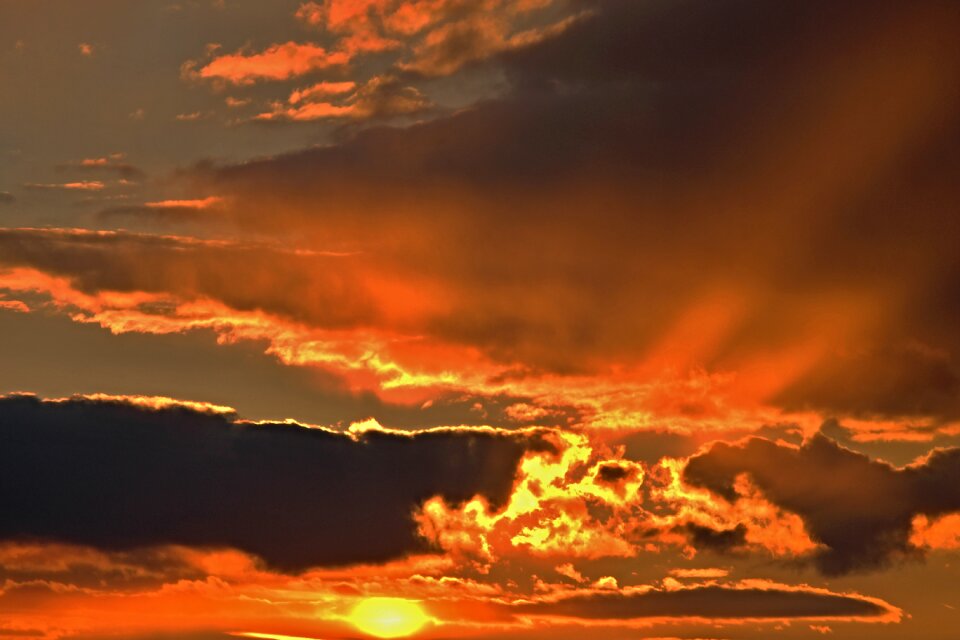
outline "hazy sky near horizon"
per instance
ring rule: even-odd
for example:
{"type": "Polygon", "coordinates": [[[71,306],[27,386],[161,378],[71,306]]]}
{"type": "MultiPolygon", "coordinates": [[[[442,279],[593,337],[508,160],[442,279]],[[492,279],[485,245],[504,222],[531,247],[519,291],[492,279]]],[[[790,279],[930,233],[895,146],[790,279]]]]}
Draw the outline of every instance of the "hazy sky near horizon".
{"type": "Polygon", "coordinates": [[[706,639],[953,637],[960,622],[960,88],[960,6],[951,1],[461,0],[0,0],[0,640],[196,638],[597,638],[706,639]]]}

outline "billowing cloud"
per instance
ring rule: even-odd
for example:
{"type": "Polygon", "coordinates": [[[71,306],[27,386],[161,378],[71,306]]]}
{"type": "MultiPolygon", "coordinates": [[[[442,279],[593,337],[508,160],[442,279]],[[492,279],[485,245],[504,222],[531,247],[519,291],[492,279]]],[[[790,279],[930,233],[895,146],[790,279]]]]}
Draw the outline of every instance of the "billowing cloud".
{"type": "Polygon", "coordinates": [[[740,445],[718,443],[706,452],[691,458],[684,471],[686,482],[704,487],[733,502],[739,496],[734,484],[739,475],[747,474],[765,496],[780,507],[800,515],[813,539],[825,547],[815,554],[816,565],[824,573],[834,575],[860,570],[877,568],[917,551],[910,538],[914,520],[918,516],[936,517],[960,510],[960,486],[956,481],[960,468],[960,449],[935,450],[926,458],[906,467],[896,468],[841,447],[831,440],[818,434],[798,448],[778,444],[755,437],[740,445]]]}
{"type": "Polygon", "coordinates": [[[257,555],[272,565],[294,570],[320,565],[383,561],[429,550],[417,533],[412,514],[419,504],[436,495],[460,502],[482,494],[497,504],[507,499],[519,459],[527,449],[545,446],[534,433],[510,433],[491,430],[437,430],[413,434],[369,430],[340,433],[288,424],[246,424],[226,416],[179,406],[153,409],[122,402],[78,399],[48,403],[32,397],[8,397],[0,400],[0,437],[5,444],[0,451],[0,505],[5,516],[0,526],[0,539],[39,539],[84,545],[106,550],[125,550],[169,544],[237,548],[257,555]]]}

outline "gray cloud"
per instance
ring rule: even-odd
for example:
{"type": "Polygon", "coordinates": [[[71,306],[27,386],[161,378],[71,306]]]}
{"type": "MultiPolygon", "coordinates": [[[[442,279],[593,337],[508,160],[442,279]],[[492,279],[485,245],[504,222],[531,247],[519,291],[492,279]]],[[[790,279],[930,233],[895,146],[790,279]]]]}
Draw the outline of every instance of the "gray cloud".
{"type": "Polygon", "coordinates": [[[817,568],[828,576],[883,567],[896,559],[920,553],[908,543],[912,518],[921,514],[933,517],[960,510],[960,448],[935,450],[922,462],[903,468],[897,468],[844,448],[820,433],[796,449],[753,437],[742,445],[716,444],[709,450],[690,459],[684,471],[685,481],[707,488],[730,501],[737,499],[734,482],[738,474],[747,473],[772,503],[801,516],[813,540],[826,546],[813,557],[817,568]]]}
{"type": "Polygon", "coordinates": [[[411,434],[368,432],[354,440],[345,434],[282,424],[244,424],[229,417],[210,415],[181,408],[150,410],[121,403],[81,400],[53,403],[30,397],[7,397],[0,403],[0,540],[37,539],[65,542],[118,551],[168,544],[233,547],[257,555],[273,566],[293,571],[313,566],[383,561],[430,549],[417,534],[412,515],[420,503],[437,494],[456,504],[480,493],[499,505],[508,497],[518,462],[527,449],[548,446],[536,435],[456,429],[411,434]]]}
{"type": "Polygon", "coordinates": [[[669,591],[655,590],[633,594],[613,593],[599,593],[570,597],[554,602],[538,603],[516,606],[524,613],[596,620],[620,620],[669,617],[688,617],[726,619],[748,618],[752,619],[857,617],[862,618],[879,617],[890,613],[892,609],[861,597],[804,590],[744,588],[733,588],[721,586],[702,586],[669,591]]]}

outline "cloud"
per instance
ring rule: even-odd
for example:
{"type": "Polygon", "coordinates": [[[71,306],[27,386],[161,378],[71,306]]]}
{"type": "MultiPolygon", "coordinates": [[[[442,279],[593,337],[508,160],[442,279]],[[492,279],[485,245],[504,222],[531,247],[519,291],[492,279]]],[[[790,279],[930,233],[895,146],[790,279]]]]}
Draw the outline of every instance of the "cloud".
{"type": "Polygon", "coordinates": [[[302,3],[295,15],[304,25],[340,36],[338,47],[352,55],[375,53],[398,49],[410,49],[410,55],[400,54],[396,64],[398,68],[429,76],[450,75],[468,63],[484,60],[502,51],[525,46],[561,32],[573,22],[571,16],[550,22],[551,18],[537,15],[541,10],[559,7],[560,12],[570,11],[565,3],[552,0],[487,0],[483,2],[466,3],[455,0],[418,0],[411,2],[372,0],[322,0],[302,3]],[[531,20],[531,14],[535,24],[522,29],[517,26],[531,20]]]}
{"type": "Polygon", "coordinates": [[[153,409],[116,401],[77,399],[52,403],[28,396],[0,398],[1,486],[11,488],[0,493],[0,501],[5,517],[0,525],[0,538],[11,540],[30,538],[85,545],[104,550],[125,550],[171,544],[205,547],[231,547],[255,554],[274,566],[299,571],[311,566],[385,561],[428,549],[411,516],[417,506],[434,495],[461,502],[480,494],[499,504],[508,496],[519,459],[527,449],[544,446],[535,433],[461,429],[406,433],[365,430],[347,434],[286,424],[247,424],[228,417],[178,406],[153,409]]]}
{"type": "Polygon", "coordinates": [[[57,165],[57,171],[71,171],[85,173],[112,173],[126,180],[142,180],[146,174],[139,168],[125,161],[124,154],[117,153],[107,156],[86,158],[76,161],[57,165]]]}
{"type": "Polygon", "coordinates": [[[122,217],[135,217],[153,221],[166,222],[187,222],[201,220],[207,216],[214,215],[223,211],[223,199],[216,196],[201,198],[147,202],[139,205],[129,205],[110,207],[99,212],[99,217],[106,219],[122,217]]]}
{"type": "Polygon", "coordinates": [[[38,191],[99,191],[104,189],[106,185],[101,181],[87,180],[89,181],[81,181],[62,183],[27,183],[23,185],[26,189],[38,191]]]}
{"type": "Polygon", "coordinates": [[[825,546],[813,555],[817,569],[828,575],[839,575],[854,571],[875,569],[918,552],[909,540],[916,516],[936,517],[960,510],[960,487],[955,480],[960,470],[960,448],[935,450],[927,457],[907,467],[896,468],[841,447],[823,435],[817,434],[798,448],[779,444],[753,437],[741,445],[715,444],[709,450],[690,459],[683,474],[687,483],[706,488],[731,502],[739,498],[735,483],[739,474],[747,474],[767,499],[779,506],[800,516],[813,540],[825,546]]]}
{"type": "Polygon", "coordinates": [[[356,83],[352,81],[334,82],[322,81],[304,89],[295,90],[288,99],[289,104],[296,104],[302,101],[350,93],[356,88],[356,83]]]}
{"type": "Polygon", "coordinates": [[[275,44],[260,52],[250,53],[241,50],[231,54],[217,54],[214,50],[212,59],[207,62],[191,61],[183,65],[182,72],[184,77],[205,80],[216,80],[237,85],[247,85],[262,80],[278,81],[303,76],[324,69],[346,65],[350,60],[350,56],[342,52],[329,52],[322,47],[308,43],[290,42],[275,44]]]}
{"type": "Polygon", "coordinates": [[[386,76],[376,76],[355,90],[353,82],[326,83],[322,82],[305,90],[292,93],[286,105],[279,103],[274,104],[272,111],[259,114],[254,119],[260,121],[310,121],[335,118],[362,120],[412,114],[426,110],[432,105],[425,95],[412,86],[405,86],[395,78],[386,76]],[[337,102],[330,102],[330,96],[341,96],[337,102]]]}
{"type": "MultiPolygon", "coordinates": [[[[960,62],[950,44],[957,16],[939,4],[882,3],[876,12],[823,3],[751,3],[721,8],[711,4],[611,2],[582,4],[592,11],[553,37],[490,58],[510,82],[504,96],[407,128],[374,127],[329,146],[228,166],[198,165],[186,177],[211,191],[236,196],[228,216],[251,233],[294,234],[306,244],[375,247],[375,268],[431,279],[446,302],[446,313],[426,319],[417,335],[481,350],[488,358],[523,370],[590,375],[623,363],[641,367],[650,356],[649,371],[739,372],[728,397],[662,396],[673,412],[703,417],[754,401],[796,411],[831,408],[844,415],[915,411],[949,420],[953,412],[950,379],[960,348],[955,332],[960,264],[947,239],[955,236],[954,206],[960,199],[951,170],[959,165],[960,99],[951,80],[960,62]],[[845,403],[829,396],[850,390],[831,382],[881,375],[872,358],[847,357],[912,342],[922,346],[907,356],[883,356],[897,374],[884,374],[881,394],[857,389],[845,403]],[[935,386],[909,401],[913,370],[935,386]],[[875,226],[869,242],[849,242],[867,221],[875,226]],[[900,266],[891,273],[874,268],[892,260],[900,266]]],[[[347,103],[323,99],[310,106],[283,104],[271,118],[331,118],[352,113],[347,103]]],[[[365,4],[343,21],[376,15],[381,5],[365,4]]]]}
{"type": "Polygon", "coordinates": [[[674,618],[770,620],[806,619],[875,620],[899,619],[900,611],[882,601],[853,594],[839,594],[807,587],[792,587],[759,581],[749,582],[739,586],[698,586],[665,590],[650,589],[633,592],[601,592],[567,597],[551,602],[516,605],[516,609],[526,614],[541,616],[556,616],[586,620],[631,620],[647,618],[674,618]]]}
{"type": "MultiPolygon", "coordinates": [[[[596,421],[615,426],[660,425],[668,432],[692,425],[743,428],[802,418],[787,413],[817,411],[874,419],[884,411],[919,411],[928,420],[952,420],[950,371],[958,356],[956,289],[960,266],[950,241],[955,235],[957,140],[955,14],[939,4],[880,3],[871,13],[836,3],[747,3],[721,8],[709,2],[610,2],[575,5],[591,11],[552,38],[492,56],[489,69],[503,74],[503,95],[414,126],[340,130],[332,144],[232,165],[202,163],[179,174],[187,193],[218,194],[228,204],[209,223],[309,250],[349,253],[357,258],[300,277],[311,284],[238,297],[229,278],[186,277],[207,270],[199,253],[152,261],[136,265],[137,286],[157,292],[160,284],[246,310],[259,309],[312,324],[297,335],[333,326],[313,299],[342,304],[342,327],[362,326],[389,339],[370,348],[377,359],[397,363],[396,351],[435,347],[403,362],[432,363],[432,383],[523,386],[525,395],[562,394],[591,408],[596,421]],[[899,374],[881,376],[882,395],[831,382],[875,378],[877,358],[853,356],[918,344],[910,356],[882,356],[899,374]],[[914,378],[933,386],[909,401],[914,378]],[[869,242],[850,242],[868,223],[874,229],[869,242]],[[171,259],[186,286],[164,274],[171,259]],[[830,362],[859,362],[837,374],[830,362]]],[[[281,103],[276,117],[321,118],[357,113],[347,93],[281,103]]],[[[81,275],[89,293],[118,266],[100,258],[96,276],[60,255],[57,276],[81,275]]],[[[297,283],[285,266],[263,262],[262,278],[297,283]]],[[[462,17],[455,13],[408,29],[423,36],[462,17]]],[[[389,2],[342,14],[379,24],[379,8],[389,2]]],[[[69,253],[68,244],[48,241],[45,250],[69,253]]],[[[397,89],[418,81],[397,72],[397,89]]],[[[315,353],[315,340],[297,351],[315,353]]]]}
{"type": "Polygon", "coordinates": [[[177,114],[174,119],[181,122],[192,122],[201,120],[213,116],[212,112],[203,112],[197,111],[196,112],[192,112],[177,114]]]}
{"type": "Polygon", "coordinates": [[[747,543],[747,528],[742,523],[728,530],[716,530],[693,523],[687,523],[684,528],[689,536],[692,544],[699,549],[707,549],[723,553],[730,552],[736,549],[745,547],[747,543]]]}
{"type": "Polygon", "coordinates": [[[385,36],[375,23],[374,15],[384,10],[391,3],[378,0],[325,0],[321,3],[312,1],[301,4],[296,13],[296,18],[308,26],[325,30],[343,36],[338,43],[339,48],[352,56],[367,53],[376,53],[400,47],[401,43],[395,39],[385,36]]]}
{"type": "MultiPolygon", "coordinates": [[[[561,33],[577,21],[580,16],[571,16],[548,25],[518,32],[512,29],[512,12],[507,11],[505,15],[499,15],[480,10],[473,14],[435,28],[428,33],[414,46],[411,58],[398,64],[401,69],[426,76],[446,76],[454,73],[466,65],[487,59],[501,52],[527,47],[543,40],[561,33]]],[[[514,3],[508,3],[507,8],[516,10],[514,3]]]]}
{"type": "Polygon", "coordinates": [[[944,420],[960,420],[960,367],[953,352],[943,349],[936,349],[915,341],[839,353],[825,360],[777,397],[777,401],[790,408],[812,408],[830,415],[847,415],[866,418],[886,417],[905,420],[925,416],[937,416],[944,420]]]}
{"type": "Polygon", "coordinates": [[[8,192],[4,191],[0,191],[0,205],[7,204],[11,204],[17,201],[14,195],[8,192]]]}
{"type": "MultiPolygon", "coordinates": [[[[153,236],[122,232],[91,232],[64,230],[8,230],[0,230],[0,244],[3,248],[0,264],[7,267],[34,267],[54,276],[66,277],[82,291],[91,292],[111,291],[145,295],[146,299],[169,300],[171,296],[184,300],[213,299],[222,301],[237,310],[265,310],[319,326],[346,328],[373,321],[378,312],[358,274],[345,264],[356,259],[349,254],[285,251],[265,245],[198,241],[187,238],[153,236]]],[[[166,216],[209,215],[219,201],[205,199],[198,201],[162,201],[133,210],[114,211],[115,215],[148,213],[162,219],[166,216]]]]}

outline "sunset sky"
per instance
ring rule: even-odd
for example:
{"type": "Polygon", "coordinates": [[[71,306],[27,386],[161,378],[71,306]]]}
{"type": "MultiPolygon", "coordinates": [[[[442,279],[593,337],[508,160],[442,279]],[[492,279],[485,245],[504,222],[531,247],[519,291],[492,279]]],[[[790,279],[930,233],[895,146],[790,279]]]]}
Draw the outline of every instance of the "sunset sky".
{"type": "Polygon", "coordinates": [[[332,640],[382,638],[517,640],[754,640],[815,638],[956,640],[960,613],[960,3],[949,0],[0,0],[0,640],[332,640]]]}

